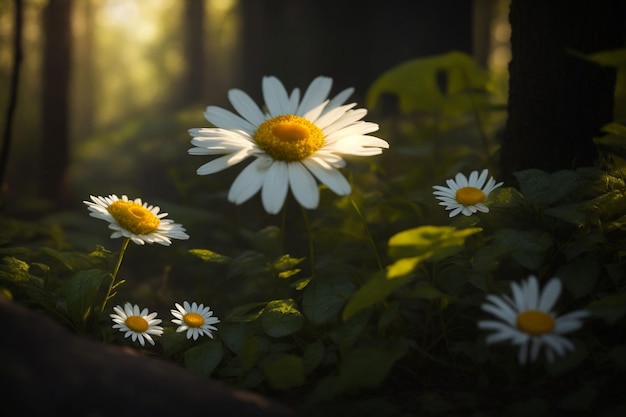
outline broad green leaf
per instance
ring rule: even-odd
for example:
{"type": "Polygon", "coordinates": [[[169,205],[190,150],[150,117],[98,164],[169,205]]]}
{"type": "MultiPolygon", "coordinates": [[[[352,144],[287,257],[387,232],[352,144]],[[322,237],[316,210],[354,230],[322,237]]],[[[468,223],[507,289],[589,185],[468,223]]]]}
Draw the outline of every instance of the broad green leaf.
{"type": "Polygon", "coordinates": [[[544,214],[553,217],[557,218],[574,225],[581,226],[585,223],[587,216],[582,203],[577,204],[569,204],[560,206],[552,207],[548,209],[543,211],[544,214]]]}
{"type": "Polygon", "coordinates": [[[442,292],[435,287],[427,284],[422,284],[424,285],[419,285],[406,292],[402,294],[404,298],[408,298],[423,299],[432,300],[439,299],[450,298],[450,296],[442,292]]]}
{"type": "Polygon", "coordinates": [[[294,258],[287,254],[280,257],[271,264],[270,266],[274,269],[278,271],[285,271],[292,270],[296,266],[302,262],[306,258],[294,258]]]}
{"type": "Polygon", "coordinates": [[[371,316],[371,311],[367,310],[364,310],[352,315],[338,326],[335,327],[328,331],[328,335],[334,343],[339,349],[339,353],[343,354],[355,345],[362,335],[367,326],[371,316]]]}
{"type": "Polygon", "coordinates": [[[98,297],[99,288],[105,278],[110,277],[109,272],[93,269],[88,270],[83,270],[76,273],[69,279],[65,285],[65,290],[67,309],[70,316],[75,323],[81,323],[85,321],[91,310],[102,302],[98,297]]]}
{"type": "Polygon", "coordinates": [[[587,307],[594,316],[602,318],[609,324],[613,324],[626,315],[626,293],[618,293],[609,295],[599,300],[591,302],[587,307]]]}
{"type": "Polygon", "coordinates": [[[520,265],[532,270],[536,270],[540,267],[544,260],[548,250],[552,245],[552,238],[550,234],[539,230],[529,230],[501,229],[494,233],[493,238],[492,245],[497,254],[508,249],[513,257],[520,265]]]}
{"type": "Polygon", "coordinates": [[[573,54],[581,58],[585,59],[590,60],[598,64],[603,66],[618,67],[626,67],[626,48],[622,48],[616,49],[602,51],[586,55],[579,52],[573,51],[569,51],[573,54]]]}
{"type": "Polygon", "coordinates": [[[510,208],[517,207],[523,204],[524,200],[524,196],[516,189],[511,187],[500,187],[491,192],[488,197],[488,206],[493,207],[510,208]]]}
{"type": "Polygon", "coordinates": [[[264,302],[259,302],[257,303],[250,303],[242,305],[231,310],[225,318],[225,321],[232,322],[247,322],[256,320],[262,314],[264,306],[268,303],[264,302]]]}
{"type": "Polygon", "coordinates": [[[591,222],[596,222],[600,220],[612,219],[619,215],[623,215],[626,210],[626,196],[622,190],[613,190],[593,199],[585,204],[588,211],[591,222]]]}
{"type": "Polygon", "coordinates": [[[241,351],[246,339],[252,333],[248,323],[240,322],[231,323],[226,321],[220,324],[220,338],[227,348],[236,354],[240,354],[241,351]]]}
{"type": "Polygon", "coordinates": [[[420,261],[428,259],[439,260],[457,253],[463,249],[467,238],[482,231],[482,228],[474,227],[460,230],[450,226],[423,226],[406,230],[398,233],[391,237],[388,242],[389,250],[389,254],[392,259],[423,257],[420,261]]]}
{"type": "Polygon", "coordinates": [[[306,345],[304,350],[302,359],[303,361],[304,373],[308,374],[317,368],[324,358],[325,352],[325,348],[323,343],[319,338],[314,342],[306,345]]]}
{"type": "Polygon", "coordinates": [[[46,247],[41,248],[42,252],[48,255],[57,261],[69,271],[77,271],[85,269],[91,269],[105,266],[103,258],[99,256],[92,256],[80,252],[66,251],[60,251],[46,247]]]}
{"type": "Polygon", "coordinates": [[[399,110],[405,113],[416,111],[423,111],[439,113],[443,111],[461,112],[475,110],[477,96],[476,91],[486,91],[489,87],[489,79],[488,72],[479,66],[472,56],[461,52],[453,51],[444,54],[407,61],[387,71],[374,81],[367,94],[366,101],[367,107],[374,108],[380,96],[386,93],[398,96],[399,110]],[[473,101],[469,94],[475,95],[473,101]],[[442,80],[444,85],[439,85],[442,80]]]}
{"type": "Polygon", "coordinates": [[[407,354],[408,344],[404,341],[399,341],[385,346],[359,346],[350,350],[343,356],[338,375],[323,380],[315,389],[311,396],[312,401],[329,400],[347,391],[358,389],[373,389],[380,386],[388,376],[390,371],[395,363],[407,354]]]}
{"type": "Polygon", "coordinates": [[[410,274],[394,279],[387,279],[387,275],[382,271],[374,275],[359,288],[355,292],[350,299],[343,310],[342,317],[344,321],[349,319],[353,315],[361,310],[371,306],[385,299],[390,294],[398,288],[410,282],[414,278],[410,274]]]}
{"type": "Polygon", "coordinates": [[[302,358],[291,354],[276,354],[267,357],[260,361],[259,366],[271,386],[276,389],[285,390],[301,386],[305,383],[304,370],[304,366],[302,358]]]}
{"type": "Polygon", "coordinates": [[[184,363],[186,368],[192,371],[203,375],[210,376],[214,371],[222,360],[224,352],[222,346],[218,341],[213,340],[194,347],[188,350],[184,354],[184,363]]]}
{"type": "Polygon", "coordinates": [[[208,262],[217,263],[229,263],[232,259],[226,256],[217,253],[207,249],[190,249],[189,252],[191,254],[198,257],[204,261],[208,262]]]}
{"type": "Polygon", "coordinates": [[[310,281],[303,294],[302,306],[303,312],[308,319],[314,324],[322,324],[337,316],[355,289],[355,284],[346,278],[332,277],[328,278],[316,277],[310,281]]]}
{"type": "Polygon", "coordinates": [[[450,265],[448,266],[444,266],[439,270],[437,272],[435,276],[435,282],[437,286],[448,294],[457,295],[461,294],[466,283],[468,282],[469,274],[468,268],[455,265],[450,265]]]}
{"type": "Polygon", "coordinates": [[[602,131],[626,138],[626,125],[616,122],[610,122],[602,127],[602,131]]]}
{"type": "Polygon", "coordinates": [[[587,258],[578,258],[567,264],[561,266],[557,271],[556,276],[562,280],[565,286],[576,299],[588,295],[593,289],[597,281],[600,274],[600,266],[598,261],[593,258],[585,257],[587,258]]]}
{"type": "Polygon", "coordinates": [[[537,169],[530,169],[522,171],[518,171],[514,173],[520,185],[521,191],[527,201],[534,204],[548,205],[557,202],[574,191],[579,184],[579,177],[575,171],[563,170],[552,173],[537,169]]]}
{"type": "Polygon", "coordinates": [[[294,333],[300,330],[303,324],[304,318],[296,306],[294,299],[286,299],[284,300],[278,300],[270,301],[265,308],[261,317],[261,321],[263,329],[269,336],[276,337],[283,337],[294,333]]]}
{"type": "Polygon", "coordinates": [[[2,264],[0,264],[0,278],[9,282],[13,282],[28,281],[30,278],[29,270],[30,268],[29,264],[19,259],[12,256],[6,256],[2,258],[2,264]]]}

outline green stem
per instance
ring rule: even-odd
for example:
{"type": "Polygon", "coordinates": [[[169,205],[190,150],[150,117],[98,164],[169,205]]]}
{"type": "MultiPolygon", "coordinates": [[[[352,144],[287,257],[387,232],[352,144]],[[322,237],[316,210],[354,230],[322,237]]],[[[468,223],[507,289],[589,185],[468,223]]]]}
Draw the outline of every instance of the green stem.
{"type": "Polygon", "coordinates": [[[314,245],[313,238],[308,215],[305,208],[301,206],[301,210],[307,235],[309,252],[309,256],[311,272],[311,278],[315,277],[315,260],[314,245]]]}
{"type": "Polygon", "coordinates": [[[383,270],[383,268],[375,241],[365,218],[364,217],[358,206],[352,197],[350,197],[351,203],[362,222],[364,226],[365,231],[368,237],[370,245],[374,254],[377,264],[380,270],[383,270]]]}
{"type": "Polygon", "coordinates": [[[123,242],[116,264],[114,269],[111,275],[111,278],[107,292],[104,298],[100,309],[99,316],[101,317],[106,307],[107,302],[111,298],[111,294],[112,290],[116,287],[115,283],[121,264],[124,254],[127,248],[131,238],[126,238],[123,242]]]}

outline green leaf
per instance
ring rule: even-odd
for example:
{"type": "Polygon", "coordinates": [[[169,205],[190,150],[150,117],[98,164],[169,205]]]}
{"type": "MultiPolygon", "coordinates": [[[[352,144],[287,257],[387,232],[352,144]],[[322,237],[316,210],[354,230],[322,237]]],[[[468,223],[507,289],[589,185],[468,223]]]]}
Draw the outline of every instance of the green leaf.
{"type": "Polygon", "coordinates": [[[77,271],[85,269],[91,269],[104,266],[104,259],[100,256],[92,256],[80,252],[66,251],[60,251],[46,247],[41,247],[42,252],[53,258],[70,271],[77,271]]]}
{"type": "Polygon", "coordinates": [[[557,218],[574,225],[581,226],[585,223],[587,216],[585,212],[583,204],[569,204],[565,205],[552,207],[543,211],[544,214],[553,217],[557,218]]]}
{"type": "Polygon", "coordinates": [[[517,189],[510,187],[500,187],[491,192],[488,197],[488,206],[493,207],[510,208],[517,207],[523,204],[524,200],[524,196],[517,189]]]}
{"type": "Polygon", "coordinates": [[[223,349],[220,342],[213,340],[194,347],[188,350],[184,354],[184,363],[186,368],[203,375],[210,376],[220,363],[223,357],[223,349]]]}
{"type": "Polygon", "coordinates": [[[323,343],[319,338],[314,342],[306,345],[304,350],[302,359],[303,361],[304,373],[307,374],[311,373],[322,361],[324,357],[325,353],[325,348],[323,343]]]}
{"type": "Polygon", "coordinates": [[[276,354],[264,358],[259,364],[260,369],[262,370],[270,385],[276,389],[285,390],[304,385],[305,380],[303,360],[299,356],[288,354],[276,354]]]}
{"type": "Polygon", "coordinates": [[[388,242],[389,250],[389,256],[394,259],[421,257],[421,260],[431,259],[438,260],[457,253],[463,249],[467,238],[482,231],[482,228],[474,227],[459,230],[450,226],[423,226],[406,230],[398,233],[391,237],[388,242]]]}
{"type": "Polygon", "coordinates": [[[250,303],[242,305],[231,310],[225,318],[225,321],[232,322],[248,322],[256,320],[262,314],[263,310],[267,303],[265,302],[258,302],[256,303],[250,303]]]}
{"type": "Polygon", "coordinates": [[[316,277],[309,282],[304,292],[302,303],[303,312],[308,319],[314,324],[321,324],[325,323],[338,315],[350,296],[355,291],[355,284],[346,278],[332,277],[328,278],[316,277]]]}
{"type": "Polygon", "coordinates": [[[261,321],[263,329],[269,336],[276,337],[283,337],[294,333],[300,330],[303,324],[304,318],[300,312],[296,307],[296,302],[292,299],[287,299],[283,300],[278,300],[270,301],[265,308],[261,317],[261,321]]]}
{"type": "Polygon", "coordinates": [[[229,349],[236,354],[240,354],[240,353],[245,342],[251,333],[250,327],[248,323],[233,323],[224,321],[220,326],[220,339],[226,346],[229,349]]]}
{"type": "Polygon", "coordinates": [[[306,258],[294,258],[287,254],[280,257],[269,266],[277,271],[283,271],[292,270],[296,266],[302,262],[306,258]]]}
{"type": "Polygon", "coordinates": [[[435,276],[435,282],[437,286],[448,294],[457,295],[461,294],[465,285],[468,281],[468,268],[455,265],[447,265],[449,266],[444,266],[439,270],[435,276]]]}
{"type": "Polygon", "coordinates": [[[411,276],[404,276],[392,279],[387,279],[387,274],[383,272],[379,272],[374,275],[359,288],[354,293],[344,308],[342,315],[343,321],[347,320],[356,313],[381,301],[398,288],[410,282],[414,278],[411,276]]]}
{"type": "Polygon", "coordinates": [[[598,300],[592,302],[586,307],[591,311],[592,315],[604,319],[609,324],[613,324],[626,315],[626,293],[619,293],[610,295],[598,300]]]}
{"type": "Polygon", "coordinates": [[[578,258],[567,264],[561,266],[557,271],[556,276],[562,280],[565,286],[573,296],[577,299],[587,295],[592,291],[597,281],[600,274],[600,264],[596,259],[587,257],[588,258],[578,258]]]}
{"type": "Polygon", "coordinates": [[[232,259],[226,256],[217,253],[207,249],[190,249],[189,252],[191,254],[198,257],[204,261],[208,262],[217,263],[229,263],[232,259]]]}
{"type": "Polygon", "coordinates": [[[0,278],[9,282],[13,282],[28,281],[30,278],[29,270],[30,268],[29,264],[19,259],[12,256],[6,256],[2,258],[2,264],[0,264],[0,278]]]}
{"type": "Polygon", "coordinates": [[[496,253],[502,253],[502,251],[509,250],[511,255],[520,265],[530,269],[535,270],[539,268],[544,260],[548,250],[552,245],[552,238],[550,234],[537,230],[529,230],[501,229],[494,233],[492,245],[496,253]]]}
{"type": "Polygon", "coordinates": [[[329,400],[346,391],[354,389],[373,389],[381,385],[385,380],[394,364],[400,359],[405,356],[408,350],[408,344],[404,341],[397,341],[392,344],[383,346],[359,346],[352,349],[343,356],[338,375],[322,381],[312,394],[313,401],[329,400]]]}
{"type": "Polygon", "coordinates": [[[530,169],[516,172],[514,174],[519,183],[521,191],[527,201],[534,204],[548,205],[557,202],[574,191],[579,184],[579,177],[575,171],[563,170],[552,173],[537,169],[530,169]]]}
{"type": "Polygon", "coordinates": [[[472,56],[461,52],[453,51],[444,54],[407,61],[385,72],[371,85],[366,98],[367,107],[374,108],[381,95],[387,93],[397,95],[400,110],[405,113],[416,111],[424,111],[440,113],[444,111],[459,112],[475,110],[475,101],[478,97],[477,90],[487,91],[489,84],[488,72],[479,66],[472,56]],[[445,86],[440,87],[438,80],[441,76],[445,77],[445,86]],[[475,96],[473,101],[470,93],[475,96]]]}
{"type": "Polygon", "coordinates": [[[83,270],[76,273],[71,277],[65,285],[65,290],[67,309],[70,316],[75,323],[83,323],[95,306],[100,304],[102,300],[98,300],[98,294],[101,283],[108,276],[110,280],[110,273],[101,270],[92,269],[88,270],[83,270]]]}

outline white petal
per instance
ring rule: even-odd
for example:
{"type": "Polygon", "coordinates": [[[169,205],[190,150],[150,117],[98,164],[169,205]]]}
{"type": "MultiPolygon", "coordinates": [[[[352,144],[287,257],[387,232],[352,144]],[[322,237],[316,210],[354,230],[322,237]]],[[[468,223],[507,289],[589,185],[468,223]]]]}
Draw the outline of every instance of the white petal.
{"type": "Polygon", "coordinates": [[[330,101],[328,105],[325,110],[325,112],[333,109],[341,105],[353,94],[354,90],[355,89],[351,87],[342,91],[333,98],[330,101]]]}
{"type": "Polygon", "coordinates": [[[228,92],[229,99],[236,110],[247,120],[253,125],[258,127],[262,123],[265,121],[265,115],[251,97],[243,91],[237,89],[233,89],[228,92]]]}
{"type": "Polygon", "coordinates": [[[318,105],[326,100],[332,86],[332,78],[320,76],[314,79],[308,87],[296,112],[296,114],[302,116],[318,105]]]}
{"type": "Polygon", "coordinates": [[[288,189],[288,176],[287,163],[280,161],[274,161],[267,171],[263,183],[261,196],[264,208],[270,214],[276,214],[280,211],[284,204],[288,189]]]}
{"type": "Polygon", "coordinates": [[[220,128],[242,130],[252,135],[257,128],[248,121],[237,115],[223,108],[215,106],[208,106],[204,114],[206,119],[214,125],[220,128]]]}
{"type": "Polygon", "coordinates": [[[245,168],[242,171],[237,177],[232,184],[227,197],[230,202],[237,204],[241,204],[249,199],[257,193],[261,189],[268,166],[266,162],[259,158],[257,158],[245,168]]]}
{"type": "Polygon", "coordinates": [[[220,157],[213,160],[200,166],[196,171],[198,175],[207,175],[215,173],[220,171],[224,169],[237,164],[247,158],[250,154],[250,150],[246,149],[236,153],[220,157]]]}
{"type": "Polygon", "coordinates": [[[280,80],[272,76],[264,77],[262,81],[262,87],[265,103],[271,116],[273,117],[289,113],[290,101],[286,90],[280,80]]]}
{"type": "Polygon", "coordinates": [[[299,162],[288,163],[288,172],[290,188],[294,196],[301,206],[308,209],[316,209],[319,203],[319,191],[316,182],[310,172],[299,162]]]}
{"type": "Polygon", "coordinates": [[[349,183],[338,170],[330,166],[324,161],[321,159],[311,157],[301,161],[313,174],[318,180],[338,195],[342,196],[347,195],[352,191],[349,183]]]}
{"type": "Polygon", "coordinates": [[[544,288],[538,305],[538,309],[545,312],[549,312],[554,306],[561,292],[561,283],[559,279],[553,278],[546,284],[544,288]]]}

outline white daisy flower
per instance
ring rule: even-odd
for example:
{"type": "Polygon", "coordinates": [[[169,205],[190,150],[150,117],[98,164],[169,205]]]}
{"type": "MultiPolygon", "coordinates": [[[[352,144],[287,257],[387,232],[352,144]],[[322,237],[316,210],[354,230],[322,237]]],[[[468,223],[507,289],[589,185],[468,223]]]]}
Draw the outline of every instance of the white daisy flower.
{"type": "Polygon", "coordinates": [[[199,336],[205,334],[211,338],[213,338],[211,331],[218,331],[213,325],[220,322],[218,318],[213,316],[213,313],[209,307],[202,304],[198,305],[195,301],[191,305],[185,300],[182,307],[179,303],[175,303],[176,309],[171,309],[171,314],[176,318],[171,321],[179,326],[175,332],[180,332],[187,331],[186,335],[187,339],[192,339],[197,340],[199,336]]]}
{"type": "Polygon", "coordinates": [[[115,323],[112,327],[118,329],[122,332],[126,332],[124,336],[126,338],[131,337],[134,343],[137,339],[142,346],[145,345],[144,339],[154,346],[155,343],[151,335],[157,336],[161,336],[163,332],[163,327],[157,325],[163,321],[160,319],[156,319],[157,313],[155,312],[148,314],[147,307],[140,311],[139,306],[126,303],[123,310],[119,305],[113,308],[116,314],[110,314],[110,316],[115,323]]]}
{"type": "Polygon", "coordinates": [[[540,348],[544,345],[547,361],[552,362],[556,355],[561,356],[574,349],[573,343],[562,335],[579,329],[582,325],[581,319],[588,316],[590,312],[583,310],[578,310],[558,317],[552,310],[561,292],[561,281],[556,278],[549,280],[541,293],[536,277],[531,275],[528,279],[520,284],[511,283],[513,298],[505,295],[499,297],[492,294],[487,296],[488,302],[482,305],[483,310],[496,316],[499,320],[486,320],[478,322],[478,328],[495,331],[486,338],[487,345],[508,340],[520,347],[518,360],[522,364],[526,364],[529,354],[531,363],[537,360],[540,348]]]}
{"type": "Polygon", "coordinates": [[[338,169],[346,166],[342,155],[368,156],[377,155],[390,146],[386,141],[368,134],[378,130],[377,124],[360,120],[367,114],[366,109],[353,109],[356,103],[342,105],[353,92],[352,88],[344,90],[332,99],[327,99],[333,80],[327,77],[317,77],[311,83],[301,99],[297,87],[289,95],[281,82],[275,77],[263,77],[262,86],[266,113],[243,91],[234,88],[228,92],[229,99],[238,115],[220,107],[212,106],[206,107],[205,118],[216,127],[190,129],[191,142],[195,147],[188,150],[191,155],[223,155],[197,168],[198,175],[206,175],[215,173],[237,164],[250,157],[255,157],[254,161],[244,168],[232,184],[228,194],[228,201],[240,205],[260,191],[263,205],[268,214],[276,214],[282,209],[289,188],[301,207],[314,210],[319,204],[319,194],[316,179],[340,196],[349,194],[352,188],[338,169]]]}
{"type": "Polygon", "coordinates": [[[477,171],[472,171],[468,179],[462,173],[458,173],[454,180],[449,178],[446,182],[449,187],[437,186],[432,187],[436,190],[432,193],[441,201],[439,204],[444,206],[446,210],[452,210],[448,217],[453,217],[461,213],[467,217],[478,211],[485,213],[489,212],[488,207],[483,203],[491,192],[502,185],[502,182],[496,184],[492,176],[485,185],[488,174],[488,170],[484,169],[479,176],[477,171]]]}
{"type": "Polygon", "coordinates": [[[125,195],[119,198],[115,194],[107,197],[100,197],[90,196],[91,201],[82,201],[87,205],[90,212],[90,216],[110,222],[109,227],[113,232],[111,238],[127,237],[140,246],[146,243],[158,243],[165,246],[169,246],[172,238],[181,239],[188,239],[189,237],[182,226],[169,219],[165,219],[168,213],[159,213],[160,207],[148,205],[138,198],[132,201],[125,195]]]}

